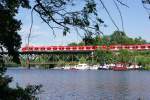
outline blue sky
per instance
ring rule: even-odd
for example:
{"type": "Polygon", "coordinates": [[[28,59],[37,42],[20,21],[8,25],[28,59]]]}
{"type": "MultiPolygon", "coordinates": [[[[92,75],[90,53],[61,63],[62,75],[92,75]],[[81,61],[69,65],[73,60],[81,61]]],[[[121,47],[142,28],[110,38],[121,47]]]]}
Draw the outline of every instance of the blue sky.
{"type": "MultiPolygon", "coordinates": [[[[150,21],[148,18],[148,12],[147,14],[141,3],[141,0],[124,0],[127,5],[128,3],[129,8],[125,7],[120,5],[120,6],[122,13],[124,22],[124,26],[126,34],[131,37],[136,37],[140,36],[145,39],[149,41],[150,41],[150,21]]],[[[35,45],[65,45],[71,42],[78,42],[81,40],[80,36],[79,36],[75,33],[77,32],[71,31],[71,33],[64,37],[62,34],[62,31],[58,30],[56,30],[56,37],[53,36],[52,32],[46,24],[39,18],[38,14],[34,13],[34,20],[30,44],[35,45]]],[[[31,10],[24,9],[20,9],[19,13],[20,14],[16,17],[22,20],[22,28],[19,32],[22,38],[22,46],[26,45],[27,43],[27,37],[29,33],[30,23],[31,25],[31,19],[30,14],[31,10]]],[[[109,27],[101,27],[101,31],[103,31],[103,33],[107,35],[112,34],[112,32],[116,30],[115,26],[112,23],[107,14],[100,3],[99,0],[95,1],[97,2],[99,16],[103,19],[108,26],[109,27]]],[[[103,0],[111,15],[121,30],[121,23],[119,14],[112,0],[103,0]]],[[[80,7],[80,0],[78,0],[79,4],[75,7],[69,8],[72,9],[72,10],[78,8],[76,7],[80,7]]],[[[83,35],[82,31],[81,34],[82,35],[83,35]]]]}

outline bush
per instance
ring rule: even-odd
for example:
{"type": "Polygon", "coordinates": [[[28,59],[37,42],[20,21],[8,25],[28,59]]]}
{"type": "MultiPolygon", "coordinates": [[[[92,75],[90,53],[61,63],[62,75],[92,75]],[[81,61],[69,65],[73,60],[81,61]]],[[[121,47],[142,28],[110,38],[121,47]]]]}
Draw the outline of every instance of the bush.
{"type": "Polygon", "coordinates": [[[145,70],[150,70],[150,66],[146,66],[142,68],[145,70]]]}
{"type": "Polygon", "coordinates": [[[38,97],[37,96],[40,92],[41,94],[41,85],[30,85],[25,88],[23,88],[18,85],[17,84],[16,88],[11,88],[9,85],[9,83],[13,82],[12,81],[12,77],[10,77],[7,75],[5,75],[6,69],[6,68],[2,59],[0,59],[0,100],[38,100],[38,97]]]}

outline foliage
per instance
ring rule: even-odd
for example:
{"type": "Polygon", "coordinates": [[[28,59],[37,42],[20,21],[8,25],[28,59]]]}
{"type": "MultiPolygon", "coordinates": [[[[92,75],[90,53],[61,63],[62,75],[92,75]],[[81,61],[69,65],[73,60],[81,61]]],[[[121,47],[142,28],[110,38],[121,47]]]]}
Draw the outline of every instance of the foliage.
{"type": "MultiPolygon", "coordinates": [[[[136,38],[132,38],[127,36],[124,32],[118,31],[114,31],[113,34],[109,35],[98,36],[98,35],[95,37],[88,36],[88,37],[83,38],[83,40],[79,43],[78,44],[76,43],[73,44],[80,45],[82,43],[86,43],[83,45],[106,45],[110,46],[108,45],[121,44],[144,44],[148,43],[148,42],[140,37],[136,38]]],[[[70,44],[72,44],[71,42],[70,44]]]]}
{"type": "Polygon", "coordinates": [[[75,1],[77,0],[35,0],[35,4],[33,8],[33,10],[37,12],[40,16],[40,17],[44,22],[48,24],[48,25],[52,30],[54,35],[55,33],[55,29],[62,29],[63,31],[63,35],[65,35],[71,31],[69,30],[73,27],[76,27],[77,31],[79,29],[84,31],[87,36],[89,33],[98,32],[99,30],[99,28],[102,23],[104,23],[99,17],[97,12],[96,5],[95,1],[93,0],[84,0],[80,3],[82,4],[83,2],[83,5],[77,9],[72,10],[66,8],[72,7],[76,8],[77,3],[79,3],[75,1]],[[94,26],[93,24],[94,21],[94,26]]]}
{"type": "Polygon", "coordinates": [[[110,44],[143,44],[147,43],[146,40],[142,39],[141,37],[135,38],[131,38],[127,36],[124,32],[119,31],[115,31],[112,35],[108,36],[110,37],[110,44]]]}
{"type": "Polygon", "coordinates": [[[144,66],[143,69],[146,70],[150,70],[150,66],[144,66]]]}
{"type": "Polygon", "coordinates": [[[86,63],[86,59],[83,57],[82,56],[79,60],[80,63],[86,63]]]}
{"type": "Polygon", "coordinates": [[[21,6],[25,8],[29,8],[30,7],[29,4],[28,0],[4,0],[0,1],[0,45],[1,45],[7,49],[9,53],[9,55],[13,57],[13,61],[18,62],[19,62],[18,56],[20,55],[17,52],[17,51],[20,47],[21,43],[21,38],[18,34],[17,31],[20,30],[21,22],[20,20],[15,19],[15,17],[14,17],[18,12],[18,8],[21,6]]]}
{"type": "Polygon", "coordinates": [[[133,56],[133,52],[128,50],[119,50],[117,53],[117,57],[116,55],[117,59],[118,62],[126,63],[130,63],[132,60],[133,56]]]}
{"type": "Polygon", "coordinates": [[[145,66],[149,66],[150,64],[150,56],[149,58],[150,55],[145,56],[143,55],[140,55],[136,56],[136,62],[144,67],[145,66]]]}
{"type": "Polygon", "coordinates": [[[94,38],[92,37],[92,33],[90,33],[86,35],[85,36],[83,39],[84,44],[85,42],[85,45],[93,45],[94,43],[94,38]]]}
{"type": "Polygon", "coordinates": [[[77,46],[78,44],[74,42],[73,42],[69,44],[67,45],[69,46],[77,46]]]}
{"type": "Polygon", "coordinates": [[[95,40],[93,45],[110,45],[110,37],[105,35],[103,37],[97,36],[96,36],[94,40],[95,40]]]}
{"type": "Polygon", "coordinates": [[[110,39],[112,45],[113,44],[125,44],[127,40],[127,38],[128,38],[124,32],[116,31],[110,36],[111,40],[110,39]]]}
{"type": "Polygon", "coordinates": [[[102,65],[112,63],[114,59],[113,58],[113,52],[106,50],[101,50],[99,49],[95,51],[94,54],[96,57],[98,62],[102,65]]]}
{"type": "Polygon", "coordinates": [[[1,63],[0,68],[0,100],[35,100],[39,99],[36,97],[41,91],[40,92],[41,85],[33,85],[35,86],[31,85],[26,86],[28,87],[23,88],[18,85],[16,86],[18,87],[14,88],[9,87],[9,83],[13,82],[12,81],[12,77],[10,77],[7,75],[5,75],[6,68],[5,67],[1,59],[0,61],[0,65],[1,63]]]}
{"type": "MultiPolygon", "coordinates": [[[[0,3],[0,44],[1,52],[3,52],[4,48],[8,51],[9,56],[12,56],[12,60],[17,63],[20,63],[19,57],[18,50],[20,48],[21,42],[21,38],[19,34],[18,36],[18,32],[21,28],[20,29],[21,23],[21,21],[16,19],[15,16],[17,15],[19,7],[28,8],[30,8],[28,0],[1,0],[0,3]]],[[[26,88],[22,88],[17,85],[17,87],[15,88],[11,88],[8,84],[12,82],[12,78],[6,75],[5,74],[6,70],[3,59],[3,55],[0,55],[0,100],[35,100],[37,99],[36,96],[40,91],[39,91],[41,86],[40,85],[36,86],[27,86],[26,88]]]]}
{"type": "Polygon", "coordinates": [[[68,44],[68,46],[84,46],[85,44],[83,41],[78,43],[73,42],[68,44]]]}

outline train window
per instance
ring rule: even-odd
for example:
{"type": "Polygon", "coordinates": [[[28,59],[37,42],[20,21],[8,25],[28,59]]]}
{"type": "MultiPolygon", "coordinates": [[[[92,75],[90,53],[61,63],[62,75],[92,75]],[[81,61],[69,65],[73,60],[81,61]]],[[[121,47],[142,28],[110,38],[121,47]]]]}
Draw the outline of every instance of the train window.
{"type": "Polygon", "coordinates": [[[62,48],[60,47],[57,48],[60,50],[62,50],[62,48]]]}
{"type": "Polygon", "coordinates": [[[55,48],[54,46],[53,50],[57,50],[56,46],[55,48]]]}
{"type": "Polygon", "coordinates": [[[70,47],[67,47],[66,50],[70,50],[70,47]]]}
{"type": "Polygon", "coordinates": [[[145,46],[141,46],[141,48],[145,48],[145,46]]]}
{"type": "Polygon", "coordinates": [[[150,46],[147,47],[150,48],[150,46]]]}
{"type": "Polygon", "coordinates": [[[44,50],[45,50],[45,47],[42,47],[39,49],[44,50]]]}
{"type": "Polygon", "coordinates": [[[130,48],[128,47],[130,46],[125,46],[126,49],[130,48]]]}
{"type": "Polygon", "coordinates": [[[95,45],[94,47],[93,45],[92,49],[96,49],[95,45]]]}
{"type": "Polygon", "coordinates": [[[84,49],[84,47],[79,47],[79,49],[84,49]]]}
{"type": "Polygon", "coordinates": [[[33,50],[33,48],[31,47],[29,47],[29,50],[33,50]]]}
{"type": "Polygon", "coordinates": [[[138,46],[134,47],[137,48],[138,48],[138,46]]]}
{"type": "Polygon", "coordinates": [[[113,46],[108,47],[111,49],[112,49],[116,48],[113,46]]]}
{"type": "Polygon", "coordinates": [[[71,49],[75,50],[78,48],[74,47],[71,49]]]}
{"type": "Polygon", "coordinates": [[[36,50],[39,50],[39,48],[37,47],[33,48],[36,50]]]}
{"type": "Polygon", "coordinates": [[[64,47],[60,47],[59,50],[64,50],[64,47]]]}
{"type": "Polygon", "coordinates": [[[27,50],[27,48],[22,48],[22,50],[27,50]]]}
{"type": "Polygon", "coordinates": [[[28,49],[26,48],[22,48],[22,51],[26,51],[28,49]]]}
{"type": "Polygon", "coordinates": [[[86,49],[90,49],[90,47],[86,47],[86,49]]]}
{"type": "Polygon", "coordinates": [[[48,47],[47,50],[51,50],[51,47],[48,47]]]}

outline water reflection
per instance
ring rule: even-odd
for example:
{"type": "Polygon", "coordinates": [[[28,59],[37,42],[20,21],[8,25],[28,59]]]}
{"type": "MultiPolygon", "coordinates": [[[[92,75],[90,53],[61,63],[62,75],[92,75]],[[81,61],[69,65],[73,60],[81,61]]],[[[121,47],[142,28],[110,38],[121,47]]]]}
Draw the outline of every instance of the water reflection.
{"type": "Polygon", "coordinates": [[[7,73],[8,74],[14,77],[14,83],[10,85],[14,86],[13,85],[17,82],[21,85],[24,86],[28,84],[42,84],[44,92],[40,95],[40,100],[136,100],[139,98],[141,98],[145,100],[150,100],[150,76],[149,78],[150,72],[130,71],[121,72],[109,71],[74,71],[54,70],[46,70],[34,69],[30,70],[26,69],[9,69],[7,73]]]}
{"type": "Polygon", "coordinates": [[[118,73],[114,73],[113,76],[114,82],[112,86],[114,87],[111,87],[115,90],[111,93],[113,93],[113,99],[116,100],[125,100],[129,99],[127,98],[130,93],[129,88],[129,84],[130,86],[129,80],[128,82],[129,77],[127,73],[128,72],[116,72],[118,73]],[[119,94],[121,95],[118,95],[119,94]]]}

